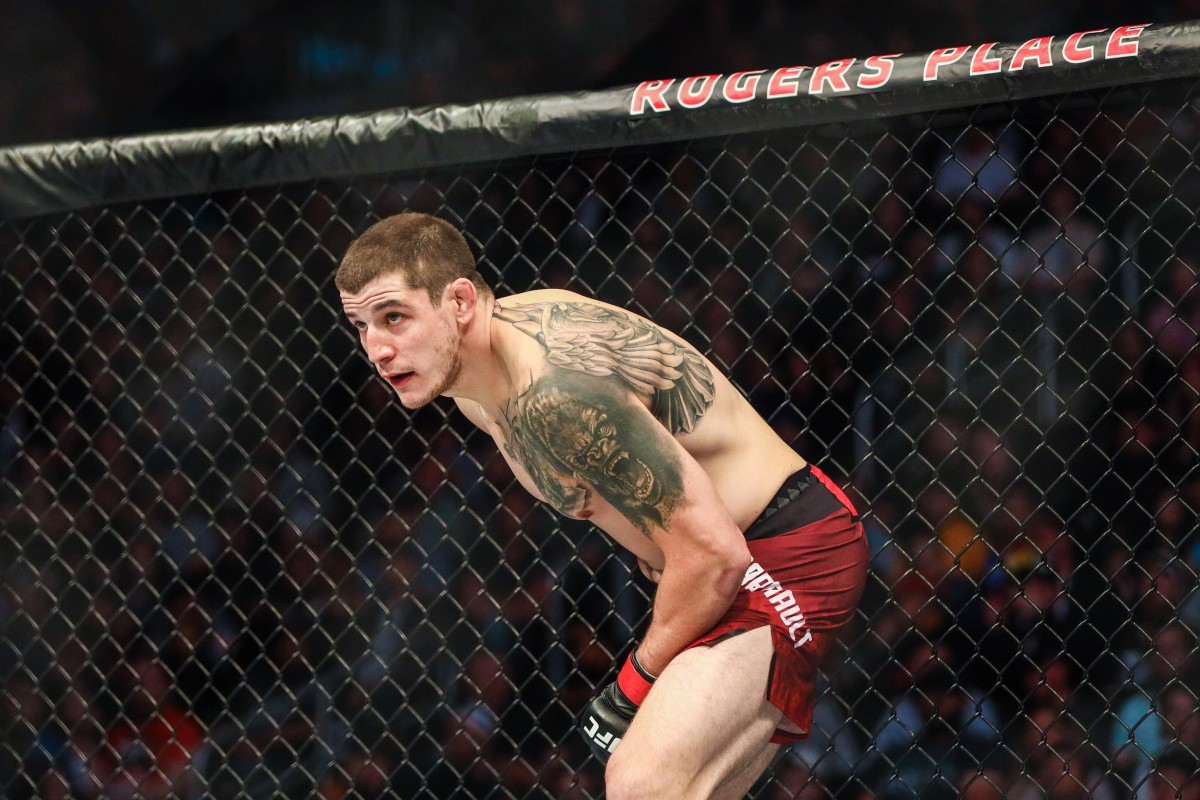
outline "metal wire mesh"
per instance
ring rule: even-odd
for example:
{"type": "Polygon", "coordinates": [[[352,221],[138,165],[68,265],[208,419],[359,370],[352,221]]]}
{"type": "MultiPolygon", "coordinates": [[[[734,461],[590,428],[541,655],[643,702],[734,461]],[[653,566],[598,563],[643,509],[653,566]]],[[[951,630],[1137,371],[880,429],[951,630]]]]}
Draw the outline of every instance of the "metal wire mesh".
{"type": "Polygon", "coordinates": [[[792,748],[755,790],[754,797],[1171,797],[1198,773],[1197,632],[1200,621],[1197,448],[1200,442],[1199,117],[1194,102],[1105,107],[1083,94],[1055,104],[948,114],[838,132],[792,131],[440,172],[237,192],[107,208],[0,226],[1,355],[0,604],[0,790],[4,797],[209,797],[590,798],[602,795],[602,775],[572,724],[646,622],[648,588],[625,557],[585,524],[560,520],[520,491],[489,440],[442,406],[407,415],[374,378],[338,313],[331,272],[352,236],[377,217],[414,207],[461,223],[501,294],[544,286],[573,288],[631,308],[682,334],[723,368],[788,441],[850,486],[867,513],[873,572],[858,618],[825,676],[812,739],[792,748]]]}

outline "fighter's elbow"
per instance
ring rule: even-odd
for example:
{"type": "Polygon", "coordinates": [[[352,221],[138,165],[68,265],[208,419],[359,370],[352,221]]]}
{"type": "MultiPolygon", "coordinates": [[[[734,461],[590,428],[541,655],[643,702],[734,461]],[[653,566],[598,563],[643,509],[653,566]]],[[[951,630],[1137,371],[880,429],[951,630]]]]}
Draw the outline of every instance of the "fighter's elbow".
{"type": "Polygon", "coordinates": [[[743,541],[741,547],[732,547],[723,553],[716,574],[716,587],[720,594],[731,602],[740,588],[746,572],[752,562],[752,556],[743,541]]]}
{"type": "Polygon", "coordinates": [[[681,580],[695,586],[710,586],[722,600],[732,602],[752,561],[752,557],[746,541],[731,519],[727,525],[717,525],[707,518],[702,520],[689,520],[690,524],[681,525],[677,532],[663,538],[663,550],[666,558],[667,570],[679,574],[681,580]]]}

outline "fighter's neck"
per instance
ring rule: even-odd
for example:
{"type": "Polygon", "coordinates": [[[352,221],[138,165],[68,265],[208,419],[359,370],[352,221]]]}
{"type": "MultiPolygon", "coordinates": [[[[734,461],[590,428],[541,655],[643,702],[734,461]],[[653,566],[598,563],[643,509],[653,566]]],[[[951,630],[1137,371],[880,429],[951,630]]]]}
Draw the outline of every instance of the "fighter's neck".
{"type": "Polygon", "coordinates": [[[529,382],[531,365],[528,345],[533,341],[516,331],[512,325],[495,317],[496,304],[494,299],[490,299],[475,322],[464,334],[462,345],[462,370],[459,380],[448,394],[456,398],[473,401],[488,410],[501,408],[529,382]]]}

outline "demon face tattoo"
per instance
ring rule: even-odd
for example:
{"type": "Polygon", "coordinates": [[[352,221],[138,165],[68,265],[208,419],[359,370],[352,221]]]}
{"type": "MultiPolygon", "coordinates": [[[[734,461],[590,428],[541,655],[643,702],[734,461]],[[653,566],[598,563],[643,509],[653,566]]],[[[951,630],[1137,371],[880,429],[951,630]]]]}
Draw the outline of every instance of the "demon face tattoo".
{"type": "Polygon", "coordinates": [[[509,406],[506,416],[510,431],[506,446],[509,454],[519,460],[548,501],[565,514],[578,516],[586,505],[592,488],[626,516],[638,528],[649,536],[655,528],[666,528],[683,491],[678,460],[672,451],[655,446],[655,423],[630,398],[614,393],[604,380],[586,375],[550,375],[536,381],[509,406]]]}

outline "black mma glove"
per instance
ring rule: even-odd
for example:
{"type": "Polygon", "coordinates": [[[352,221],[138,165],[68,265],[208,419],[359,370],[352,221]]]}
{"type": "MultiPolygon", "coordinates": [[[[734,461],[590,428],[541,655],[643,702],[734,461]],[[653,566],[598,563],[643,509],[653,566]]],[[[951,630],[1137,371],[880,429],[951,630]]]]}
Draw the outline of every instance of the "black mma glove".
{"type": "Polygon", "coordinates": [[[649,692],[655,679],[637,661],[635,648],[621,669],[615,682],[605,687],[601,692],[585,709],[581,716],[581,731],[595,755],[604,764],[620,742],[635,714],[649,692]]]}

